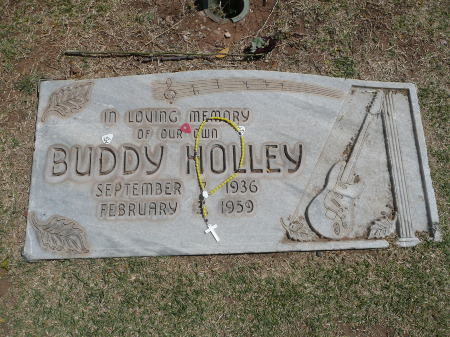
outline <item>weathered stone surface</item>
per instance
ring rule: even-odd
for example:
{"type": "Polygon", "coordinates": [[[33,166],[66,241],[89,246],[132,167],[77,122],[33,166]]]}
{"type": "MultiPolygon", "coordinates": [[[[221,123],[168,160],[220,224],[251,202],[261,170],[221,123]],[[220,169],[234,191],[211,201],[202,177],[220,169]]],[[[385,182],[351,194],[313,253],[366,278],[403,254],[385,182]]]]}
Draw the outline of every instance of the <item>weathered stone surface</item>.
{"type": "MultiPolygon", "coordinates": [[[[161,74],[78,81],[45,81],[41,83],[24,257],[39,259],[231,253],[374,248],[388,247],[386,237],[396,235],[399,246],[410,246],[419,243],[415,232],[423,230],[439,241],[438,216],[431,181],[415,86],[411,84],[371,82],[296,74],[254,71],[200,71],[172,74],[161,74]],[[243,166],[235,178],[205,200],[209,215],[209,227],[200,214],[200,190],[195,170],[194,151],[195,135],[202,121],[213,116],[224,117],[245,128],[245,153],[243,166]]],[[[203,176],[208,192],[236,171],[240,155],[239,134],[224,122],[208,121],[202,131],[198,153],[203,176]]]]}

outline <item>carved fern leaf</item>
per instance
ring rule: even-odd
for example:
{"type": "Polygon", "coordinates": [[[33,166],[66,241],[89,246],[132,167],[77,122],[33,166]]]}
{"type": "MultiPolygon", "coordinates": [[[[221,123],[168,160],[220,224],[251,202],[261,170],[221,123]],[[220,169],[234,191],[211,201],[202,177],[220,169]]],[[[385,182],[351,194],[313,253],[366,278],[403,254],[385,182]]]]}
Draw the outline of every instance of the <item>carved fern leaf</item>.
{"type": "Polygon", "coordinates": [[[77,83],[65,86],[57,90],[51,94],[49,101],[41,117],[42,122],[44,122],[48,115],[57,115],[61,117],[67,117],[79,112],[84,109],[90,100],[93,84],[93,82],[85,82],[81,83],[77,83]]]}
{"type": "Polygon", "coordinates": [[[57,250],[59,251],[64,250],[68,252],[79,253],[85,253],[89,252],[84,243],[84,230],[73,220],[56,215],[51,218],[45,223],[40,223],[37,219],[36,214],[33,212],[30,217],[32,223],[37,230],[42,244],[52,250],[57,250]]]}
{"type": "Polygon", "coordinates": [[[318,237],[306,224],[301,221],[294,220],[289,222],[289,224],[285,225],[283,218],[280,219],[281,224],[286,231],[289,239],[302,242],[309,241],[315,241],[318,237]]]}
{"type": "Polygon", "coordinates": [[[393,233],[395,229],[395,224],[397,219],[396,215],[393,219],[391,219],[384,217],[373,220],[371,225],[369,234],[368,239],[378,238],[378,239],[387,237],[388,236],[393,233]]]}

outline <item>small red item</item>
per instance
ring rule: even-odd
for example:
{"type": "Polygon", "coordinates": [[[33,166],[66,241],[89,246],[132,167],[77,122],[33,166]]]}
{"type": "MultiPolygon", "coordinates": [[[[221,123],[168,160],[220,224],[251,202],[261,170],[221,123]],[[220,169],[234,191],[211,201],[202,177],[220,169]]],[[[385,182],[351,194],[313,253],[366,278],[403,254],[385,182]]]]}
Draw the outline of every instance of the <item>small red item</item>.
{"type": "Polygon", "coordinates": [[[187,133],[191,133],[191,129],[189,124],[188,123],[184,123],[180,128],[181,131],[187,133]]]}

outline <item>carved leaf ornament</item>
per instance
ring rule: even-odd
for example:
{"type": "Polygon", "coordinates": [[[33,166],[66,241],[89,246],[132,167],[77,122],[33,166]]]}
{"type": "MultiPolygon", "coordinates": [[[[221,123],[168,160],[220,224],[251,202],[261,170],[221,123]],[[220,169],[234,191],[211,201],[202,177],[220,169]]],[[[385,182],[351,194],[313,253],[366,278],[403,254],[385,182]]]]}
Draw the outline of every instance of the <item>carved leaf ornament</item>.
{"type": "Polygon", "coordinates": [[[44,122],[49,115],[56,115],[62,117],[68,117],[83,110],[89,102],[91,97],[92,89],[94,82],[84,82],[80,83],[77,83],[65,86],[57,90],[51,94],[49,101],[41,117],[41,121],[44,122]]]}
{"type": "Polygon", "coordinates": [[[283,227],[286,231],[289,239],[302,242],[309,241],[314,241],[318,238],[316,234],[304,223],[304,219],[297,219],[293,220],[288,218],[289,224],[285,225],[283,218],[280,218],[280,222],[283,227]]]}
{"type": "Polygon", "coordinates": [[[369,234],[368,239],[380,239],[386,237],[395,232],[395,226],[397,219],[397,215],[396,215],[391,219],[388,217],[384,216],[380,218],[376,219],[371,222],[370,230],[369,234]]]}
{"type": "Polygon", "coordinates": [[[37,218],[34,212],[30,216],[31,222],[38,232],[40,240],[43,245],[51,250],[55,250],[59,251],[64,250],[70,253],[85,253],[89,252],[84,243],[84,231],[74,220],[56,215],[50,218],[47,222],[41,223],[37,218]]]}

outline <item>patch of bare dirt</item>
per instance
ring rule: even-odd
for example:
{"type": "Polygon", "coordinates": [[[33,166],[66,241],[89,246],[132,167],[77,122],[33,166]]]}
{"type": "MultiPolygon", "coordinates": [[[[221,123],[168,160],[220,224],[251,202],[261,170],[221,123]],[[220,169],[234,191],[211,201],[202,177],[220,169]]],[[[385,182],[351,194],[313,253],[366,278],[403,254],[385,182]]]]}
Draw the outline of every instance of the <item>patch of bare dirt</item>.
{"type": "Polygon", "coordinates": [[[268,1],[258,1],[252,2],[249,13],[240,21],[236,23],[230,22],[223,24],[216,23],[207,17],[202,11],[198,12],[193,20],[187,20],[180,24],[180,30],[189,31],[192,39],[195,39],[199,45],[200,49],[211,50],[218,48],[222,48],[238,42],[244,39],[253,38],[255,33],[262,28],[265,22],[272,11],[276,0],[270,0],[268,1]],[[228,39],[225,35],[227,33],[231,35],[228,39]]]}
{"type": "MultiPolygon", "coordinates": [[[[172,47],[179,47],[183,45],[196,48],[198,52],[213,52],[220,48],[234,44],[242,40],[254,37],[255,32],[259,31],[264,25],[268,17],[273,10],[276,0],[269,0],[265,1],[256,1],[251,3],[249,12],[242,20],[236,23],[229,22],[222,24],[215,22],[208,18],[203,11],[188,7],[179,2],[161,1],[153,1],[154,7],[148,6],[148,2],[138,2],[133,5],[143,11],[153,9],[158,14],[161,27],[168,27],[167,32],[153,41],[155,45],[165,49],[172,47]]],[[[145,43],[149,41],[141,41],[145,43]]]]}

